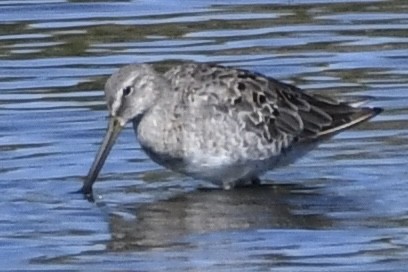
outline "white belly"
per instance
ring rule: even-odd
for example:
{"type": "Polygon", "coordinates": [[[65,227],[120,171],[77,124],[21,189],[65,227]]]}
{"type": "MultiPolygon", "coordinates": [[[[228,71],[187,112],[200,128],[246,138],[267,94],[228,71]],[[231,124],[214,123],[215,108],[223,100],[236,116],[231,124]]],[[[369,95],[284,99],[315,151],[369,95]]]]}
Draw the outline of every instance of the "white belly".
{"type": "Polygon", "coordinates": [[[221,115],[220,120],[213,116],[212,118],[196,117],[200,114],[191,115],[194,119],[185,118],[182,123],[178,123],[179,120],[161,113],[159,108],[157,113],[153,112],[138,124],[134,122],[134,127],[139,139],[140,144],[148,155],[155,162],[174,171],[179,172],[200,179],[207,180],[227,188],[233,187],[236,183],[258,177],[267,171],[279,166],[286,165],[304,154],[308,149],[286,152],[283,142],[267,145],[254,133],[241,131],[238,123],[221,115]],[[157,121],[159,117],[164,119],[157,121]]]}

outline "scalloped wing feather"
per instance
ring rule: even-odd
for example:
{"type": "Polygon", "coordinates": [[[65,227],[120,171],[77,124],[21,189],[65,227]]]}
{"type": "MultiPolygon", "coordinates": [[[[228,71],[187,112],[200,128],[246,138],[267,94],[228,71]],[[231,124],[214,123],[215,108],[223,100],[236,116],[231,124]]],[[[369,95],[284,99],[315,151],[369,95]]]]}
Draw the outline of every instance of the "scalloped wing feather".
{"type": "Polygon", "coordinates": [[[282,141],[283,137],[292,141],[302,141],[313,140],[333,135],[345,129],[367,120],[381,112],[380,108],[357,108],[344,102],[320,95],[314,95],[305,93],[299,88],[253,72],[216,65],[200,63],[185,63],[170,69],[164,75],[171,83],[175,90],[181,92],[181,99],[191,102],[195,101],[196,105],[212,106],[239,119],[238,121],[244,123],[243,129],[250,130],[267,142],[282,141]]]}

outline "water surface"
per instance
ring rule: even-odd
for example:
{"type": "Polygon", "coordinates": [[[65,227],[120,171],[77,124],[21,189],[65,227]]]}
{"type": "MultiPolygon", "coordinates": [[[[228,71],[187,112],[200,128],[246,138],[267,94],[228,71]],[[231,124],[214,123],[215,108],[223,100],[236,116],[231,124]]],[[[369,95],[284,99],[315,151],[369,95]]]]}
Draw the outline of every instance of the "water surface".
{"type": "Polygon", "coordinates": [[[0,1],[0,182],[2,190],[0,197],[0,267],[4,270],[30,270],[203,271],[404,271],[408,261],[408,173],[407,169],[408,125],[408,5],[405,0],[371,1],[323,1],[317,0],[265,1],[97,1],[0,1]],[[215,62],[257,71],[311,91],[346,97],[363,96],[371,99],[369,105],[384,107],[386,112],[369,122],[339,135],[290,167],[267,173],[264,178],[265,186],[227,191],[211,189],[205,183],[167,171],[156,165],[141,151],[130,127],[121,135],[96,184],[97,202],[89,203],[71,192],[79,189],[104,133],[107,115],[102,90],[106,78],[120,66],[134,62],[153,62],[162,69],[180,60],[215,62]]]}

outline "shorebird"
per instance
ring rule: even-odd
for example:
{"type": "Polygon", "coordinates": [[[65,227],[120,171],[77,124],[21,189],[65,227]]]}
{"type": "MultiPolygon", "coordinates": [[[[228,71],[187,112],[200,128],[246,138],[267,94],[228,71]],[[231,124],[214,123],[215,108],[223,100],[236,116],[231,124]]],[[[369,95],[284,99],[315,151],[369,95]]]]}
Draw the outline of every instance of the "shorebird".
{"type": "Polygon", "coordinates": [[[105,95],[109,116],[109,122],[107,131],[99,150],[80,191],[87,196],[92,196],[93,185],[117,137],[126,124],[131,122],[141,147],[153,161],[176,172],[218,184],[227,190],[239,184],[258,183],[261,175],[267,171],[293,162],[325,140],[342,131],[368,120],[381,112],[381,108],[364,107],[332,98],[308,93],[294,86],[255,72],[213,64],[189,62],[173,66],[165,73],[157,72],[151,64],[131,64],[121,68],[110,76],[105,85],[105,95]]]}

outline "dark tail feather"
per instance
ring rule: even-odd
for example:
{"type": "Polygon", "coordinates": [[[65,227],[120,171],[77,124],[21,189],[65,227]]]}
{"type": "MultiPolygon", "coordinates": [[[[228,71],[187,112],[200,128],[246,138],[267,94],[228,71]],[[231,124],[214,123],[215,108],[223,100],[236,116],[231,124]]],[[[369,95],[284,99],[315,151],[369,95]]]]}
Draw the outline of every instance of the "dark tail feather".
{"type": "Polygon", "coordinates": [[[310,111],[299,112],[304,123],[304,129],[300,137],[301,139],[308,140],[313,140],[325,137],[330,137],[346,129],[350,128],[370,119],[382,112],[382,108],[359,107],[354,103],[342,102],[330,98],[326,98],[322,96],[306,96],[305,97],[310,106],[310,111]]]}
{"type": "Polygon", "coordinates": [[[341,131],[355,126],[374,117],[382,112],[384,109],[376,107],[373,108],[366,107],[362,108],[352,108],[357,111],[350,114],[345,113],[336,115],[336,114],[332,115],[333,121],[331,125],[325,128],[321,131],[314,136],[316,137],[321,137],[330,136],[337,133],[341,132],[341,131]]]}

